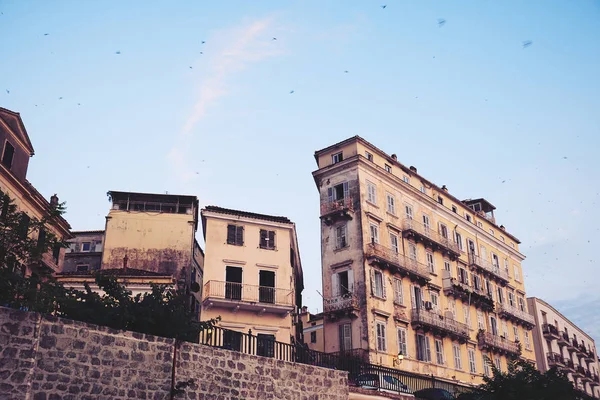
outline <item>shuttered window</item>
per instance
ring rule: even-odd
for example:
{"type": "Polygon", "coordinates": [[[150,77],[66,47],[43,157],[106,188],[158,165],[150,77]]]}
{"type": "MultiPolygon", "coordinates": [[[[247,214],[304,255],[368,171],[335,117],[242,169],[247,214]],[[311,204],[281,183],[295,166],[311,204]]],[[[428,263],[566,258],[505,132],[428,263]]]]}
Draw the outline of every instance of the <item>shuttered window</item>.
{"type": "Polygon", "coordinates": [[[431,362],[431,355],[429,338],[422,334],[416,334],[417,352],[417,359],[420,361],[431,362]]]}
{"type": "Polygon", "coordinates": [[[385,333],[386,327],[385,322],[379,321],[376,324],[377,349],[377,350],[381,352],[386,352],[386,331],[385,333]]]}
{"type": "Polygon", "coordinates": [[[398,329],[397,327],[398,345],[398,353],[401,354],[406,357],[408,356],[407,349],[407,332],[405,328],[403,328],[399,327],[398,329]]]}
{"type": "Polygon", "coordinates": [[[477,373],[476,367],[475,354],[475,350],[472,348],[468,348],[468,349],[469,369],[472,374],[473,372],[473,374],[477,373]]]}
{"type": "Polygon", "coordinates": [[[244,233],[244,226],[228,225],[227,234],[227,244],[229,244],[241,246],[244,244],[244,237],[243,233],[244,233]]]}
{"type": "Polygon", "coordinates": [[[272,250],[275,249],[275,231],[261,230],[260,231],[260,248],[264,249],[268,249],[272,250]]]}
{"type": "Polygon", "coordinates": [[[375,270],[371,270],[371,286],[372,294],[377,297],[384,298],[385,300],[386,296],[385,281],[384,281],[382,272],[375,270]]]}
{"type": "Polygon", "coordinates": [[[342,324],[338,326],[339,334],[340,351],[348,351],[352,349],[351,330],[351,324],[342,324]]]}

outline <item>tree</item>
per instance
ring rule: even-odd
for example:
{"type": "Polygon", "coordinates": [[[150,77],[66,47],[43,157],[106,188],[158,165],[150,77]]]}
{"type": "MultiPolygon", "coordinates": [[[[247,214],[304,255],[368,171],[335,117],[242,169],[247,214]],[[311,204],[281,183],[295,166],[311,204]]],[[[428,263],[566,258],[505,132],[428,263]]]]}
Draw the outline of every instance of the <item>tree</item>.
{"type": "Polygon", "coordinates": [[[490,362],[493,372],[493,377],[484,377],[484,383],[478,387],[478,391],[484,399],[489,400],[570,400],[587,399],[587,397],[574,389],[573,385],[563,373],[554,368],[542,373],[527,361],[516,358],[508,361],[508,371],[504,372],[500,371],[490,362]]]}

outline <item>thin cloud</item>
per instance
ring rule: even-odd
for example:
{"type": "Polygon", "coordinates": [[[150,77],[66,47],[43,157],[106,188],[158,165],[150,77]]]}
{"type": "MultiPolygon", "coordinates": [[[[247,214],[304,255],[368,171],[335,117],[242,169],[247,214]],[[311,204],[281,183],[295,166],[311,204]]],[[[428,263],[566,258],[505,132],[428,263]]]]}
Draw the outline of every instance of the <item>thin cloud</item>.
{"type": "Polygon", "coordinates": [[[196,174],[190,163],[188,150],[191,145],[191,141],[202,119],[206,116],[210,109],[216,106],[219,100],[231,92],[230,81],[236,74],[245,69],[252,63],[258,62],[266,58],[282,53],[279,45],[273,46],[272,37],[273,17],[267,17],[262,19],[252,21],[241,26],[222,31],[213,37],[210,42],[221,48],[209,61],[209,72],[201,82],[199,86],[195,102],[180,132],[167,156],[169,162],[177,177],[186,185],[196,174]]]}

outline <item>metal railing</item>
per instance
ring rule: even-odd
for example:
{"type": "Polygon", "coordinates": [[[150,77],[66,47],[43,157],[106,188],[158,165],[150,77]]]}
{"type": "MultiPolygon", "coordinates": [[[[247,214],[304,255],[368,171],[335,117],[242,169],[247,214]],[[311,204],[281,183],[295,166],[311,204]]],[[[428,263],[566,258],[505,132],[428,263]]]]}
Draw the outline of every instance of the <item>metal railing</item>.
{"type": "Polygon", "coordinates": [[[567,333],[563,331],[559,331],[559,336],[557,340],[559,344],[563,344],[570,345],[570,340],[567,333]]]}
{"type": "Polygon", "coordinates": [[[544,335],[546,335],[559,336],[560,334],[557,327],[551,324],[545,323],[543,324],[542,325],[542,331],[544,335]]]}
{"type": "Polygon", "coordinates": [[[412,393],[419,390],[430,388],[442,388],[455,395],[470,391],[471,387],[440,379],[432,375],[424,375],[368,363],[368,351],[361,349],[356,349],[334,353],[324,353],[309,349],[305,344],[295,343],[290,344],[276,341],[270,336],[253,335],[251,329],[248,333],[235,331],[218,327],[212,327],[201,331],[199,339],[200,344],[253,355],[273,358],[280,360],[344,371],[348,372],[348,384],[354,386],[375,387],[402,393],[412,393]]]}
{"type": "Polygon", "coordinates": [[[429,271],[429,267],[417,261],[403,255],[401,255],[391,249],[389,249],[382,245],[377,243],[369,243],[366,248],[365,252],[367,257],[376,257],[386,261],[408,272],[416,275],[428,280],[430,280],[429,271]]]}
{"type": "Polygon", "coordinates": [[[359,308],[358,303],[358,297],[351,293],[349,293],[344,295],[333,297],[323,299],[323,311],[327,313],[328,312],[332,312],[346,310],[355,310],[359,308]]]}
{"type": "Polygon", "coordinates": [[[469,261],[469,265],[474,265],[495,276],[503,280],[508,282],[509,278],[508,273],[504,270],[488,261],[480,256],[474,254],[470,252],[468,257],[469,261]]]}
{"type": "Polygon", "coordinates": [[[321,216],[327,215],[334,212],[343,211],[353,211],[353,204],[352,197],[350,196],[342,199],[330,201],[326,201],[321,203],[321,216]]]}
{"type": "Polygon", "coordinates": [[[411,323],[418,323],[437,328],[448,333],[468,339],[469,337],[469,329],[467,325],[450,318],[447,318],[437,313],[421,308],[415,308],[411,310],[411,323]]]}
{"type": "Polygon", "coordinates": [[[251,285],[239,283],[210,280],[204,285],[203,296],[204,299],[211,298],[225,299],[235,301],[271,304],[285,306],[293,306],[293,292],[289,289],[283,289],[264,286],[251,285]]]}
{"type": "Polygon", "coordinates": [[[455,290],[455,286],[467,292],[473,292],[474,290],[470,285],[460,282],[459,279],[452,277],[451,276],[448,271],[444,271],[443,284],[443,288],[445,292],[448,291],[455,290]]]}
{"type": "Polygon", "coordinates": [[[519,353],[519,345],[515,342],[497,335],[484,331],[480,331],[477,336],[478,341],[480,346],[491,347],[510,353],[515,354],[519,353]]]}
{"type": "Polygon", "coordinates": [[[563,357],[559,354],[558,353],[548,352],[547,355],[548,365],[551,366],[560,366],[564,365],[564,361],[563,357]]]}
{"type": "Polygon", "coordinates": [[[586,372],[585,368],[583,366],[579,365],[577,366],[576,367],[576,373],[578,373],[581,377],[585,376],[586,372]]]}
{"type": "Polygon", "coordinates": [[[571,370],[575,370],[575,367],[573,361],[569,358],[565,358],[563,363],[565,367],[571,370]]]}
{"type": "Polygon", "coordinates": [[[535,321],[534,317],[528,313],[511,306],[503,303],[497,302],[496,305],[496,311],[499,313],[504,313],[514,317],[529,324],[534,325],[535,321]]]}
{"type": "Polygon", "coordinates": [[[412,231],[422,237],[426,238],[451,251],[457,254],[460,254],[460,250],[457,243],[456,243],[447,237],[445,237],[429,226],[427,226],[413,219],[409,218],[404,218],[402,229],[405,231],[412,231]]]}

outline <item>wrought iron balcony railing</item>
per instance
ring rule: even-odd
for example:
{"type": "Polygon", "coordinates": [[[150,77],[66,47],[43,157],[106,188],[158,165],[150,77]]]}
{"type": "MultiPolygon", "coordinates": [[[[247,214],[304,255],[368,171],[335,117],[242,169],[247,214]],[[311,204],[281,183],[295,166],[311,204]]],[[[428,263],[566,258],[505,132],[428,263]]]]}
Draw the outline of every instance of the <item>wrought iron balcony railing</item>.
{"type": "Polygon", "coordinates": [[[548,352],[547,355],[547,359],[549,367],[556,366],[562,366],[564,365],[564,361],[563,357],[559,354],[558,353],[548,352]]]}
{"type": "Polygon", "coordinates": [[[557,340],[558,344],[562,346],[564,345],[569,346],[570,344],[571,343],[567,333],[563,331],[560,331],[557,340]]]}
{"type": "Polygon", "coordinates": [[[460,279],[452,277],[450,271],[444,270],[442,282],[444,294],[464,301],[465,302],[469,302],[477,308],[489,312],[494,311],[494,301],[481,290],[461,281],[460,279]]]}
{"type": "Polygon", "coordinates": [[[491,351],[500,353],[505,354],[518,354],[520,350],[519,349],[519,345],[518,343],[497,335],[484,331],[480,331],[477,336],[478,341],[480,349],[484,350],[486,349],[491,351]]]}
{"type": "Polygon", "coordinates": [[[378,263],[382,266],[392,270],[391,272],[397,272],[401,274],[406,274],[413,277],[427,281],[431,279],[429,272],[429,268],[424,264],[391,250],[380,244],[375,243],[371,243],[367,245],[365,253],[367,258],[378,263]]]}
{"type": "Polygon", "coordinates": [[[271,287],[252,285],[239,283],[210,280],[204,285],[203,296],[204,300],[209,299],[220,299],[234,302],[257,303],[268,305],[289,306],[293,306],[294,302],[293,290],[288,289],[283,289],[271,287]]]}
{"type": "Polygon", "coordinates": [[[545,337],[552,339],[557,338],[561,335],[560,334],[557,327],[551,324],[546,323],[542,325],[542,331],[545,337]]]}
{"type": "Polygon", "coordinates": [[[482,257],[469,252],[469,265],[477,267],[492,278],[505,282],[509,282],[509,277],[507,272],[498,266],[493,264],[482,257]]]}
{"type": "Polygon", "coordinates": [[[460,250],[457,243],[456,243],[448,237],[441,234],[431,227],[423,224],[411,218],[404,218],[402,227],[404,236],[411,235],[418,236],[418,239],[425,240],[438,247],[457,256],[460,255],[460,250]]]}
{"type": "Polygon", "coordinates": [[[575,371],[575,366],[573,362],[570,358],[565,358],[563,364],[565,368],[571,371],[575,371]]]}
{"type": "Polygon", "coordinates": [[[358,298],[357,296],[351,293],[343,295],[334,297],[324,298],[323,305],[323,309],[325,313],[331,313],[348,311],[357,310],[359,309],[358,298]]]}
{"type": "Polygon", "coordinates": [[[414,326],[418,326],[425,327],[429,330],[433,330],[438,334],[444,336],[450,336],[462,342],[469,340],[469,329],[467,325],[450,318],[445,317],[435,312],[420,308],[411,309],[411,321],[414,326]]]}
{"type": "Polygon", "coordinates": [[[321,218],[325,223],[329,225],[334,222],[338,220],[347,220],[352,218],[351,214],[353,211],[353,201],[352,196],[348,196],[341,199],[330,201],[326,201],[321,203],[321,218]]]}
{"type": "Polygon", "coordinates": [[[496,305],[496,310],[500,315],[517,323],[529,327],[533,327],[535,324],[535,320],[533,316],[526,312],[518,309],[516,307],[512,307],[508,304],[497,302],[496,305]]]}

